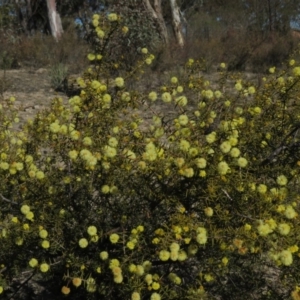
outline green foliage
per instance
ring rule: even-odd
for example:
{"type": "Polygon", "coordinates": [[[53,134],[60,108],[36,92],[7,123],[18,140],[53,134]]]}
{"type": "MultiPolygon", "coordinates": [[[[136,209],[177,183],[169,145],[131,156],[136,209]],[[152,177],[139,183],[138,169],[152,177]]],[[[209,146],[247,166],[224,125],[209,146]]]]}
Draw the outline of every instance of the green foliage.
{"type": "Polygon", "coordinates": [[[132,0],[130,1],[119,1],[118,5],[113,11],[117,13],[122,21],[123,25],[122,31],[118,30],[114,30],[117,28],[117,23],[109,25],[109,29],[104,27],[108,25],[99,23],[96,27],[91,24],[89,33],[87,38],[89,42],[98,52],[103,53],[103,47],[107,48],[105,54],[107,56],[107,60],[110,66],[114,64],[122,70],[131,71],[138,57],[138,52],[145,47],[152,51],[157,48],[160,41],[158,32],[153,20],[149,15],[149,14],[140,3],[139,1],[132,0]],[[101,43],[99,43],[99,38],[102,34],[102,30],[110,33],[101,38],[100,39],[101,43]]]}
{"type": "Polygon", "coordinates": [[[98,15],[92,18],[96,31],[99,23],[104,29],[88,58],[93,64],[77,81],[82,89],[80,95],[69,98],[69,105],[64,105],[61,98],[54,99],[50,108],[37,114],[36,118],[27,122],[22,131],[12,130],[13,122],[18,121],[12,98],[3,101],[0,113],[1,128],[0,135],[0,188],[1,192],[0,231],[0,292],[9,297],[15,292],[20,294],[29,286],[20,282],[40,281],[47,293],[57,300],[69,294],[72,299],[239,299],[244,298],[287,299],[293,289],[293,299],[298,299],[299,269],[298,241],[299,223],[299,106],[300,68],[293,59],[281,72],[272,67],[260,88],[238,76],[231,76],[226,70],[226,65],[221,63],[217,88],[198,74],[202,64],[191,59],[185,65],[186,76],[179,81],[175,76],[160,89],[141,93],[126,88],[127,79],[155,59],[146,49],[142,49],[139,60],[131,73],[121,73],[113,77],[109,74],[110,58],[106,53],[105,37],[123,28],[117,15],[111,14],[106,17],[98,15]]]}
{"type": "Polygon", "coordinates": [[[13,7],[13,5],[8,3],[1,3],[0,10],[0,30],[6,30],[14,25],[15,22],[14,17],[12,13],[13,7]]]}
{"type": "Polygon", "coordinates": [[[7,70],[5,69],[9,69],[13,67],[15,60],[12,56],[11,54],[6,51],[2,51],[4,52],[0,52],[0,69],[7,70]]]}
{"type": "Polygon", "coordinates": [[[62,63],[58,63],[58,64],[53,65],[50,70],[50,75],[51,85],[54,89],[58,89],[62,87],[63,82],[66,77],[68,73],[68,69],[66,65],[62,63]]]}

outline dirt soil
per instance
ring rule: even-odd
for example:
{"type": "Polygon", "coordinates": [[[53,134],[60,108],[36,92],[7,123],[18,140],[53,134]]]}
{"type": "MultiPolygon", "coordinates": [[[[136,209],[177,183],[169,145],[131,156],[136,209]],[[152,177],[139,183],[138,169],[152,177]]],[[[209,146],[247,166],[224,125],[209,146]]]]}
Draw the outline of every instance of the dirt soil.
{"type": "Polygon", "coordinates": [[[56,92],[51,86],[50,81],[50,77],[47,69],[41,68],[36,70],[28,69],[8,70],[6,71],[0,70],[0,97],[8,98],[13,95],[16,99],[16,106],[20,108],[20,121],[22,123],[29,118],[33,118],[36,112],[49,106],[52,99],[58,96],[62,98],[66,101],[68,97],[63,93],[56,92]]]}

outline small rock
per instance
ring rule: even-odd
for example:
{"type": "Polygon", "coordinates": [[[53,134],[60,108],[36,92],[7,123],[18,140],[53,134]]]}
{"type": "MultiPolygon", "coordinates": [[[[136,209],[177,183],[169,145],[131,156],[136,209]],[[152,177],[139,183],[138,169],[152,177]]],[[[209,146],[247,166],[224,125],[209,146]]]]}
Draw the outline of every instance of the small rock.
{"type": "Polygon", "coordinates": [[[36,71],[37,74],[41,74],[47,72],[47,69],[43,68],[40,68],[37,70],[36,71]]]}

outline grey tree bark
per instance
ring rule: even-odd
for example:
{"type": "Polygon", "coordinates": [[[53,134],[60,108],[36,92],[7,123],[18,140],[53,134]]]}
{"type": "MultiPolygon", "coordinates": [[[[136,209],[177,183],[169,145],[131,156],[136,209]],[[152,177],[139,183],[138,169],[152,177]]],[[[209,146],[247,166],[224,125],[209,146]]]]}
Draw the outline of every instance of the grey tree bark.
{"type": "Polygon", "coordinates": [[[180,47],[183,47],[185,43],[184,37],[183,35],[182,24],[179,7],[178,6],[176,0],[170,0],[170,4],[172,12],[172,18],[173,28],[177,42],[180,47]]]}
{"type": "Polygon", "coordinates": [[[150,0],[144,0],[144,5],[145,3],[146,8],[152,16],[156,21],[157,22],[159,27],[160,33],[165,44],[168,45],[169,43],[169,38],[167,29],[164,18],[163,17],[161,4],[161,0],[154,0],[153,7],[152,4],[151,5],[150,0]]]}
{"type": "MultiPolygon", "coordinates": [[[[157,23],[158,24],[161,36],[164,42],[168,47],[169,43],[169,36],[165,20],[164,19],[162,11],[162,1],[160,0],[153,0],[153,3],[150,2],[150,0],[143,0],[144,4],[146,8],[153,18],[157,23]]],[[[180,10],[176,0],[170,0],[170,4],[172,16],[172,24],[176,39],[177,42],[180,47],[183,47],[185,43],[184,35],[183,34],[182,19],[180,14],[180,10]]]]}
{"type": "Polygon", "coordinates": [[[47,0],[48,16],[51,29],[52,36],[57,40],[60,38],[63,32],[63,30],[60,16],[57,11],[56,8],[56,1],[54,0],[47,0]]]}

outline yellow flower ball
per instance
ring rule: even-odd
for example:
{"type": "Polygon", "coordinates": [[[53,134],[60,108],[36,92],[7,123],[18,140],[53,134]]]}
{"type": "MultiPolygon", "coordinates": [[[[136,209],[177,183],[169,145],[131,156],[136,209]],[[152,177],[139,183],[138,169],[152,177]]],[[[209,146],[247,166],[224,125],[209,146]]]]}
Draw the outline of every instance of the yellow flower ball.
{"type": "Polygon", "coordinates": [[[120,237],[118,234],[114,233],[112,234],[111,234],[109,238],[112,244],[115,244],[119,241],[120,237]]]}
{"type": "Polygon", "coordinates": [[[67,295],[71,292],[69,291],[71,291],[69,287],[65,286],[63,286],[61,290],[62,294],[67,295]]]}
{"type": "Polygon", "coordinates": [[[181,115],[178,117],[178,121],[180,125],[184,126],[188,124],[189,120],[188,116],[186,115],[181,115]]]}
{"type": "Polygon", "coordinates": [[[234,158],[236,158],[240,156],[240,150],[238,148],[234,147],[230,150],[230,156],[234,158]]]}
{"type": "Polygon", "coordinates": [[[37,267],[38,265],[38,260],[34,258],[32,258],[29,262],[29,266],[33,268],[37,267]]]}
{"type": "Polygon", "coordinates": [[[206,233],[198,233],[196,237],[196,241],[201,245],[202,245],[206,244],[207,240],[207,236],[206,233]]]}
{"type": "Polygon", "coordinates": [[[87,57],[89,61],[91,61],[95,60],[95,54],[89,53],[87,57]]]}
{"type": "Polygon", "coordinates": [[[294,68],[293,69],[293,74],[298,77],[299,75],[300,77],[300,67],[296,67],[294,68]]]}
{"type": "Polygon", "coordinates": [[[185,96],[179,96],[181,97],[177,97],[175,100],[175,102],[177,105],[182,107],[187,105],[188,100],[187,99],[185,96]]]}
{"type": "Polygon", "coordinates": [[[29,211],[25,216],[26,218],[27,219],[31,221],[33,221],[34,216],[33,212],[29,211]]]}
{"type": "Polygon", "coordinates": [[[214,142],[215,142],[216,138],[216,132],[211,132],[210,134],[206,135],[206,141],[210,144],[214,142]]]}
{"type": "Polygon", "coordinates": [[[205,273],[204,278],[206,282],[210,282],[214,280],[214,277],[210,274],[206,274],[205,273]]]}
{"type": "Polygon", "coordinates": [[[136,292],[133,292],[131,296],[131,300],[140,300],[141,298],[140,293],[136,292]]]}
{"type": "Polygon", "coordinates": [[[206,97],[208,99],[212,99],[214,96],[214,92],[213,91],[209,89],[209,90],[204,91],[204,97],[206,97]]]}
{"type": "Polygon", "coordinates": [[[181,173],[179,173],[188,178],[190,178],[194,176],[194,172],[193,168],[184,168],[183,172],[181,173]]]}
{"type": "Polygon", "coordinates": [[[70,138],[73,140],[78,140],[80,136],[80,132],[75,130],[73,130],[70,134],[70,138]]]}
{"type": "Polygon", "coordinates": [[[102,253],[101,251],[99,255],[101,259],[102,260],[107,260],[109,256],[108,252],[106,251],[102,251],[102,253]]]}
{"type": "Polygon", "coordinates": [[[178,83],[178,78],[174,76],[175,77],[172,77],[170,81],[172,81],[170,82],[174,84],[178,83]]]}
{"type": "Polygon", "coordinates": [[[169,247],[171,251],[177,251],[178,252],[180,248],[180,246],[177,242],[173,242],[169,247]]]}
{"type": "Polygon", "coordinates": [[[11,220],[13,223],[18,223],[19,221],[17,217],[12,217],[11,220]]]}
{"type": "Polygon", "coordinates": [[[255,87],[251,86],[248,88],[249,95],[250,94],[255,94],[256,90],[255,87]]]}
{"type": "Polygon", "coordinates": [[[298,214],[297,213],[291,205],[287,205],[284,213],[285,217],[289,219],[293,219],[293,218],[297,217],[298,214]]]}
{"type": "Polygon", "coordinates": [[[104,155],[109,158],[112,158],[116,156],[117,154],[117,150],[113,147],[106,145],[104,148],[104,155]]]}
{"type": "Polygon", "coordinates": [[[116,148],[118,144],[118,140],[114,137],[112,137],[108,140],[108,144],[111,148],[112,147],[116,148]]]}
{"type": "Polygon", "coordinates": [[[289,249],[288,249],[291,253],[295,253],[298,252],[299,248],[297,245],[292,245],[294,246],[289,247],[289,249]]]}
{"type": "Polygon", "coordinates": [[[21,213],[25,215],[30,212],[30,207],[27,205],[22,205],[20,211],[21,209],[21,213]]]}
{"type": "Polygon", "coordinates": [[[157,282],[153,282],[152,284],[152,288],[153,290],[157,290],[160,289],[160,284],[157,282]]]}
{"type": "Polygon", "coordinates": [[[143,54],[147,54],[148,53],[148,49],[146,48],[142,48],[141,51],[143,54]]]}
{"type": "Polygon", "coordinates": [[[97,228],[94,226],[89,226],[87,229],[87,233],[91,236],[95,236],[97,233],[97,228]]]}
{"type": "Polygon", "coordinates": [[[0,162],[0,168],[3,170],[8,170],[9,168],[9,164],[6,162],[0,162]]]}
{"type": "Polygon", "coordinates": [[[48,234],[47,230],[43,229],[39,231],[39,234],[40,238],[44,239],[47,238],[48,234]]]}
{"type": "Polygon", "coordinates": [[[128,268],[129,272],[131,273],[135,273],[136,272],[137,266],[134,264],[130,264],[128,268]]]}
{"type": "Polygon", "coordinates": [[[282,224],[279,224],[277,228],[280,234],[286,236],[284,235],[288,235],[290,233],[290,229],[291,229],[289,225],[285,223],[280,223],[282,224]]]}
{"type": "Polygon", "coordinates": [[[143,266],[141,265],[137,265],[136,267],[135,274],[139,276],[145,275],[144,274],[145,271],[143,266]]]}
{"type": "Polygon", "coordinates": [[[74,150],[72,150],[68,152],[68,154],[70,158],[70,159],[75,160],[76,160],[76,159],[78,156],[78,151],[74,150]]]}
{"type": "Polygon", "coordinates": [[[139,233],[144,232],[144,226],[142,225],[138,225],[140,226],[136,226],[138,227],[136,228],[138,232],[141,232],[139,233]]]}
{"type": "Polygon", "coordinates": [[[183,139],[181,139],[179,145],[179,149],[185,152],[186,152],[188,151],[190,147],[190,143],[187,141],[183,139]]]}
{"type": "Polygon", "coordinates": [[[159,256],[160,260],[165,261],[169,260],[170,256],[170,252],[166,250],[162,250],[159,252],[159,256]]]}
{"type": "Polygon", "coordinates": [[[275,73],[276,68],[275,67],[271,67],[270,69],[269,67],[269,73],[273,74],[274,73],[275,73]]]}
{"type": "Polygon", "coordinates": [[[231,145],[229,141],[224,141],[220,146],[220,150],[224,153],[228,153],[231,149],[231,145]]]}
{"type": "Polygon", "coordinates": [[[122,283],[123,281],[123,276],[121,275],[117,275],[119,276],[114,276],[114,282],[118,284],[122,283]]]}
{"type": "Polygon", "coordinates": [[[118,15],[115,13],[110,13],[110,15],[109,13],[107,17],[110,22],[113,22],[118,20],[118,15]]]}
{"type": "MultiPolygon", "coordinates": [[[[217,99],[221,98],[222,97],[222,93],[218,90],[217,91],[216,90],[214,94],[217,99]]],[[[230,106],[230,101],[227,101],[224,103],[229,102],[229,105],[224,104],[227,106],[230,106]]]]}
{"type": "Polygon", "coordinates": [[[115,85],[120,88],[122,88],[124,85],[124,79],[121,77],[117,77],[115,80],[115,85]]]}
{"type": "Polygon", "coordinates": [[[155,238],[152,240],[152,244],[157,244],[161,241],[160,240],[159,238],[155,238]]]}
{"type": "Polygon", "coordinates": [[[187,253],[183,250],[180,250],[178,253],[178,261],[185,261],[188,257],[187,253]]]}
{"type": "Polygon", "coordinates": [[[228,264],[229,260],[227,257],[223,257],[222,260],[221,260],[223,265],[226,266],[228,264]]]}
{"type": "MultiPolygon", "coordinates": [[[[92,139],[89,137],[84,137],[83,139],[83,143],[85,146],[89,146],[92,145],[92,139]]],[[[70,150],[69,154],[71,152],[70,150]]]]}
{"type": "Polygon", "coordinates": [[[161,298],[160,294],[156,293],[153,293],[150,298],[150,300],[161,300],[161,298]]]}
{"type": "Polygon", "coordinates": [[[287,176],[281,175],[279,176],[278,176],[276,180],[277,184],[281,186],[285,186],[286,185],[288,181],[286,177],[287,176]]]}
{"type": "Polygon", "coordinates": [[[82,283],[82,279],[78,277],[76,277],[72,279],[72,282],[75,287],[79,287],[82,283]]]}
{"type": "Polygon", "coordinates": [[[266,224],[262,223],[264,224],[260,224],[257,228],[259,235],[264,237],[273,232],[273,231],[269,225],[270,224],[266,224]]]}
{"type": "Polygon", "coordinates": [[[25,223],[24,225],[23,223],[23,229],[25,230],[29,230],[30,227],[29,224],[25,223]]]}
{"type": "Polygon", "coordinates": [[[131,241],[129,241],[129,243],[128,241],[126,245],[127,247],[128,248],[131,250],[133,250],[135,248],[135,244],[131,241]]]}
{"type": "Polygon", "coordinates": [[[153,102],[157,100],[157,93],[155,92],[150,92],[148,96],[149,100],[153,101],[153,102]]]}
{"type": "Polygon", "coordinates": [[[96,89],[100,88],[101,84],[99,81],[95,80],[94,79],[91,83],[91,87],[94,89],[96,89]]]}
{"type": "Polygon", "coordinates": [[[208,217],[212,217],[214,212],[212,208],[210,207],[206,207],[204,210],[206,216],[208,217]]]}
{"type": "Polygon", "coordinates": [[[86,248],[88,245],[88,240],[84,238],[81,238],[78,243],[81,248],[86,248]]]}
{"type": "Polygon", "coordinates": [[[114,266],[116,267],[112,267],[111,269],[114,276],[118,276],[122,274],[122,269],[120,267],[114,266]]]}
{"type": "Polygon", "coordinates": [[[288,250],[284,250],[280,252],[280,259],[283,265],[288,266],[290,266],[293,262],[293,258],[292,253],[288,250]]]}
{"type": "Polygon", "coordinates": [[[50,268],[50,266],[46,263],[42,263],[40,266],[40,271],[44,273],[48,272],[50,268]]]}
{"type": "Polygon", "coordinates": [[[267,191],[267,186],[264,184],[259,184],[257,188],[257,191],[261,194],[265,194],[267,191]]]}
{"type": "Polygon", "coordinates": [[[99,38],[102,39],[105,37],[105,32],[103,30],[99,29],[95,31],[97,32],[96,33],[99,38]]]}
{"type": "Polygon", "coordinates": [[[295,60],[293,59],[292,58],[289,62],[289,65],[292,66],[295,64],[295,60]]]}
{"type": "Polygon", "coordinates": [[[202,158],[197,158],[195,161],[197,167],[201,169],[202,169],[206,168],[207,164],[207,163],[206,159],[202,158]]]}
{"type": "Polygon", "coordinates": [[[248,164],[248,163],[247,159],[243,157],[239,157],[237,161],[238,166],[242,168],[245,168],[248,164]]]}
{"type": "Polygon", "coordinates": [[[168,92],[164,92],[161,97],[163,102],[167,103],[171,102],[172,98],[171,94],[168,92]]]}
{"type": "Polygon", "coordinates": [[[129,30],[129,28],[127,26],[123,26],[122,29],[122,31],[125,35],[129,30]]]}
{"type": "Polygon", "coordinates": [[[40,180],[45,178],[45,175],[43,171],[37,171],[36,174],[36,178],[40,180]]]}
{"type": "Polygon", "coordinates": [[[180,277],[176,276],[174,280],[174,283],[178,285],[182,284],[180,283],[182,282],[180,277]]]}
{"type": "Polygon", "coordinates": [[[170,254],[170,259],[173,261],[177,261],[178,259],[178,253],[179,255],[178,251],[171,251],[170,254]]]}
{"type": "Polygon", "coordinates": [[[238,81],[235,85],[235,89],[238,91],[241,91],[242,89],[242,84],[239,82],[238,81]]]}
{"type": "Polygon", "coordinates": [[[57,123],[55,122],[49,125],[51,126],[49,128],[52,133],[58,133],[60,130],[60,125],[57,123]]]}
{"type": "Polygon", "coordinates": [[[225,161],[221,161],[218,165],[217,167],[218,171],[219,174],[222,175],[226,175],[227,173],[230,169],[228,165],[225,161]]]}

